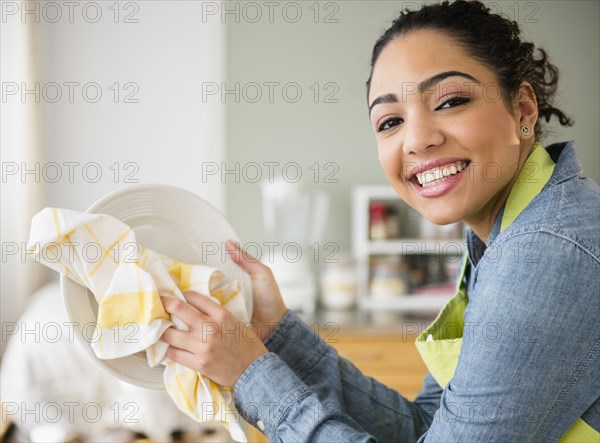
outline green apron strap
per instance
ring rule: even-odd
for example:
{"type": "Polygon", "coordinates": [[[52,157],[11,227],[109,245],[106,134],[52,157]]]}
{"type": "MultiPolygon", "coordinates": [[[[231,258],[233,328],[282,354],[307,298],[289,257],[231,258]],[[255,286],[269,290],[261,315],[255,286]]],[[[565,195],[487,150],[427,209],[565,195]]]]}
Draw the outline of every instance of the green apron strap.
{"type": "Polygon", "coordinates": [[[453,376],[458,362],[459,353],[461,349],[464,324],[464,315],[468,300],[466,287],[463,282],[466,270],[469,263],[468,256],[464,254],[455,294],[438,314],[436,318],[419,336],[415,342],[418,351],[432,376],[443,389],[453,376]]]}
{"type": "Polygon", "coordinates": [[[555,165],[547,152],[537,141],[532,147],[529,155],[523,166],[507,200],[501,224],[500,231],[502,231],[512,224],[512,223],[525,208],[535,196],[539,194],[552,175],[555,165]]]}
{"type": "Polygon", "coordinates": [[[575,422],[562,436],[559,441],[559,443],[598,443],[600,440],[600,432],[596,431],[593,427],[586,423],[583,419],[579,418],[575,422]]]}

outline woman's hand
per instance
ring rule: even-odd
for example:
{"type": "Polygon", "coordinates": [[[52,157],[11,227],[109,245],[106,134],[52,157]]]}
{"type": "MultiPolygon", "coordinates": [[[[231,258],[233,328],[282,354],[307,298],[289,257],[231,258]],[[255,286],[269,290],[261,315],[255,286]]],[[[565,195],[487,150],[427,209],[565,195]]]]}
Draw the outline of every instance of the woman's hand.
{"type": "Polygon", "coordinates": [[[169,297],[162,297],[162,301],[166,311],[176,316],[189,326],[189,331],[178,330],[172,327],[166,330],[160,339],[170,345],[167,351],[167,357],[174,361],[199,372],[225,387],[233,387],[241,374],[256,358],[268,352],[266,348],[258,336],[254,327],[240,323],[234,315],[226,309],[206,296],[193,292],[188,292],[184,295],[188,303],[178,299],[169,297]]]}
{"type": "Polygon", "coordinates": [[[264,342],[276,328],[285,315],[287,310],[281,295],[276,281],[270,268],[262,263],[256,258],[250,255],[237,244],[230,240],[226,241],[226,249],[233,261],[241,267],[246,272],[250,275],[253,289],[253,307],[252,324],[260,338],[264,342]]]}

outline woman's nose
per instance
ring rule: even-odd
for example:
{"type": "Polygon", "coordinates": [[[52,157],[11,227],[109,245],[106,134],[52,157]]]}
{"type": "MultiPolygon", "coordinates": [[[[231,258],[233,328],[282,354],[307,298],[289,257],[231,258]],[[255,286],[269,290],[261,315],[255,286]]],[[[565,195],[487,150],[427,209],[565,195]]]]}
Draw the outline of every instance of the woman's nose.
{"type": "Polygon", "coordinates": [[[443,134],[430,118],[423,116],[414,116],[404,122],[405,136],[403,146],[403,151],[405,155],[412,154],[423,154],[431,147],[442,144],[444,140],[443,134]]]}

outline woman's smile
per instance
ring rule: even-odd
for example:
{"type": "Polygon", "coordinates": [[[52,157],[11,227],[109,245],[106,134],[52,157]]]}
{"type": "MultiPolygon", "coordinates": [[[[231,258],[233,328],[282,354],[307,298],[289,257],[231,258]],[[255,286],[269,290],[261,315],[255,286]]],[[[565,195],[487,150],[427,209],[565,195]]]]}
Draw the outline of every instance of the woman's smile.
{"type": "Polygon", "coordinates": [[[464,160],[447,158],[441,158],[413,167],[407,176],[407,180],[412,184],[416,192],[423,197],[428,198],[437,197],[444,194],[454,188],[467,173],[466,169],[472,163],[468,160],[464,160]]]}

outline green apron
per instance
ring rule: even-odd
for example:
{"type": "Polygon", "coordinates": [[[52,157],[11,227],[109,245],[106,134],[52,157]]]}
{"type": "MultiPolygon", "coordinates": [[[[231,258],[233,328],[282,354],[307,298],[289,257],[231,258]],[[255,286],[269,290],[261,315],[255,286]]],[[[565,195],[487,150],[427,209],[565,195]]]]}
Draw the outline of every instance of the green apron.
{"type": "MultiPolygon", "coordinates": [[[[416,346],[431,375],[443,389],[453,377],[457,365],[462,343],[464,324],[464,316],[468,301],[467,288],[463,281],[468,262],[466,253],[461,269],[457,292],[442,309],[434,321],[416,340],[416,346]]],[[[546,150],[539,144],[535,143],[507,200],[501,223],[500,232],[508,227],[542,189],[552,175],[555,165],[546,150]],[[523,171],[532,171],[527,166],[532,166],[536,172],[536,180],[526,179],[523,171]]],[[[592,442],[597,443],[600,438],[600,433],[580,418],[567,430],[559,442],[592,442]]]]}

